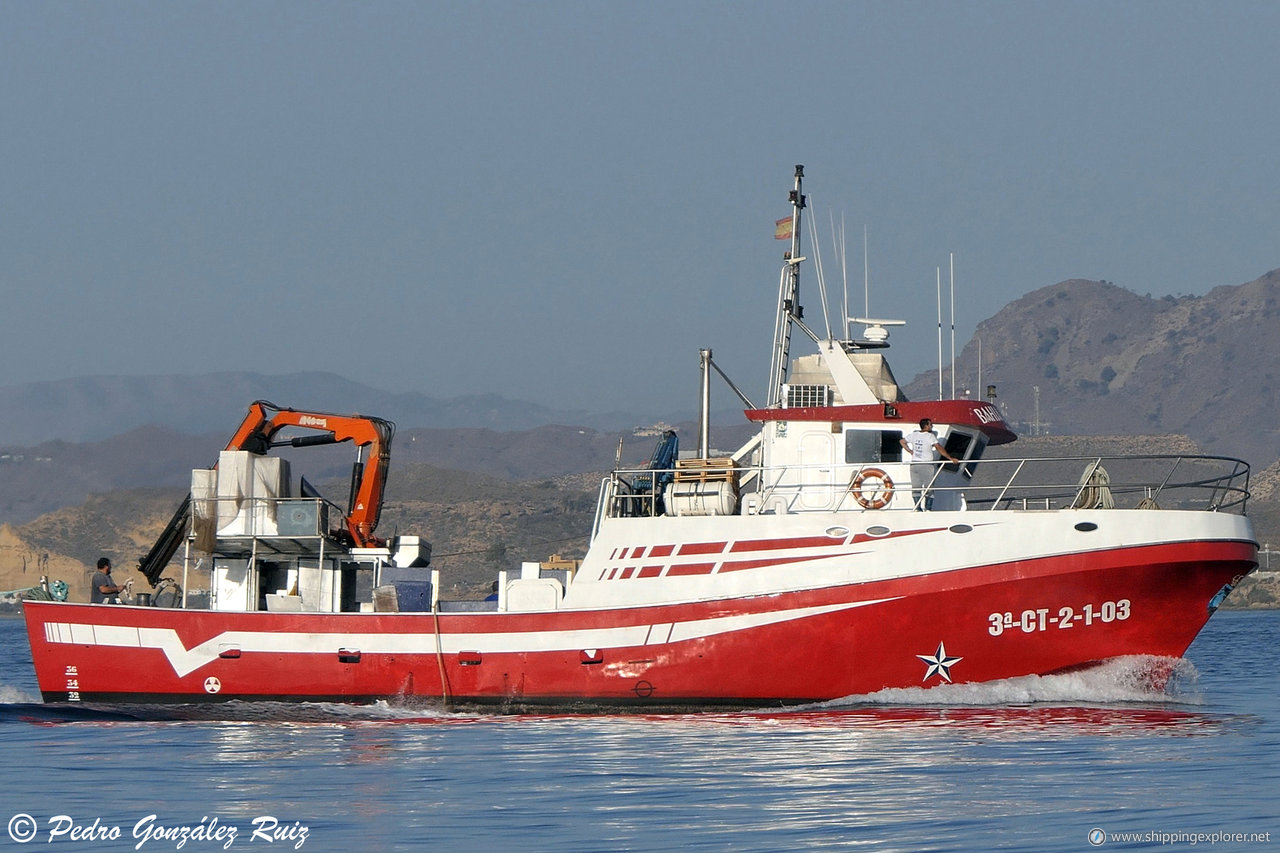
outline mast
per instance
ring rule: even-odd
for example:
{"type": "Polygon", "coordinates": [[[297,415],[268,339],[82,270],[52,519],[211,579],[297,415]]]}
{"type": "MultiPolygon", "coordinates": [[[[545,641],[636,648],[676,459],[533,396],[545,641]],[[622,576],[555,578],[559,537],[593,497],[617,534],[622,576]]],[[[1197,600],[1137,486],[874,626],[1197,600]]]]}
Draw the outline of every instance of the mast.
{"type": "Polygon", "coordinates": [[[950,255],[950,354],[951,358],[950,399],[956,399],[956,379],[955,372],[956,368],[955,313],[954,262],[954,251],[950,255]]]}
{"type": "Polygon", "coordinates": [[[789,368],[789,353],[792,320],[802,318],[803,312],[799,302],[799,263],[805,259],[800,255],[801,225],[802,211],[805,206],[805,198],[802,192],[803,165],[797,164],[795,168],[794,187],[789,196],[793,209],[792,216],[791,247],[784,257],[784,267],[781,274],[773,353],[771,363],[768,398],[768,406],[780,406],[783,400],[783,386],[786,382],[789,368]]]}
{"type": "Polygon", "coordinates": [[[698,458],[705,460],[709,458],[709,449],[710,370],[712,355],[711,349],[700,349],[700,398],[698,458]]]}
{"type": "Polygon", "coordinates": [[[864,223],[864,313],[864,317],[870,317],[869,304],[869,266],[868,243],[868,232],[866,224],[864,223]]]}
{"type": "Polygon", "coordinates": [[[936,267],[936,274],[937,302],[937,341],[938,363],[938,401],[943,400],[943,368],[942,319],[940,267],[936,267]]]}

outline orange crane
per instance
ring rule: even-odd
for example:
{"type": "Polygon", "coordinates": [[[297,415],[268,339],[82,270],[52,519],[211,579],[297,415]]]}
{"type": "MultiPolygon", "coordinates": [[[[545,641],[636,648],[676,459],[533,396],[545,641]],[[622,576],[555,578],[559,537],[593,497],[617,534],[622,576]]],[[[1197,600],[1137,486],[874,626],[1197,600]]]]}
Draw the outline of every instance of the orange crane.
{"type": "MultiPolygon", "coordinates": [[[[391,421],[371,416],[348,415],[283,408],[264,400],[252,403],[246,416],[226,446],[226,450],[242,450],[263,456],[276,447],[303,447],[353,442],[358,450],[352,473],[348,508],[336,537],[359,548],[384,544],[374,534],[380,515],[395,425],[391,421]],[[287,427],[310,430],[310,433],[277,440],[276,433],[287,427]]],[[[191,498],[190,493],[146,556],[140,559],[138,569],[154,587],[189,531],[191,498]]]]}

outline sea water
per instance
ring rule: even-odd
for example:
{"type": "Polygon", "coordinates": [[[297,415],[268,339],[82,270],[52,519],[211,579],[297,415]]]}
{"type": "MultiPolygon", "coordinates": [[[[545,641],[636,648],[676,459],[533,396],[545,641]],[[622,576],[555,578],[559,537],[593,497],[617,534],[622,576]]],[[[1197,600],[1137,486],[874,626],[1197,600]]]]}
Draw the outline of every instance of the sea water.
{"type": "Polygon", "coordinates": [[[1159,849],[1261,850],[1280,846],[1280,705],[1275,677],[1280,612],[1218,612],[1162,692],[1153,692],[1141,661],[1124,661],[1085,675],[1017,679],[992,685],[892,691],[794,711],[645,715],[491,715],[430,713],[387,706],[251,705],[116,711],[40,704],[21,619],[0,618],[0,734],[4,749],[0,785],[0,849],[168,850],[717,851],[870,850],[878,851],[1159,849]]]}

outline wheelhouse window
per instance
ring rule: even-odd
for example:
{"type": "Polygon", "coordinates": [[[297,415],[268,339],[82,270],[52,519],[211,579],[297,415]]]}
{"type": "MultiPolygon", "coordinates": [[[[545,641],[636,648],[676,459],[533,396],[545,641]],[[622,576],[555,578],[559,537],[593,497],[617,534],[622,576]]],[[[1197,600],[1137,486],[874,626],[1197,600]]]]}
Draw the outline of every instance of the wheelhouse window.
{"type": "Polygon", "coordinates": [[[987,443],[985,435],[952,428],[948,433],[944,446],[950,455],[964,462],[963,466],[949,463],[944,467],[948,470],[959,470],[962,466],[968,476],[972,476],[975,467],[974,463],[981,458],[987,443]]]}
{"type": "Polygon", "coordinates": [[[857,464],[891,462],[899,461],[901,457],[901,448],[899,441],[902,436],[900,431],[889,431],[858,429],[850,429],[845,432],[845,462],[849,464],[857,464]]]}

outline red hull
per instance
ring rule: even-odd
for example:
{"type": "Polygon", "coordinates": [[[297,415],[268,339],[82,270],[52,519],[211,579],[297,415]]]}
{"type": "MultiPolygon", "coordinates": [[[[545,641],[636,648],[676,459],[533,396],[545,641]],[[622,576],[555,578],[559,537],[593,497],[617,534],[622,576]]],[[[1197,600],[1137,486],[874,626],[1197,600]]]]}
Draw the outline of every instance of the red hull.
{"type": "Polygon", "coordinates": [[[646,607],[537,613],[342,614],[193,611],[27,602],[26,617],[39,686],[46,701],[186,702],[240,699],[364,702],[382,699],[422,702],[634,706],[797,704],[897,688],[986,681],[1072,669],[1124,655],[1181,656],[1208,619],[1214,595],[1255,567],[1256,545],[1245,542],[1199,542],[1118,549],[762,596],[646,607]]]}

